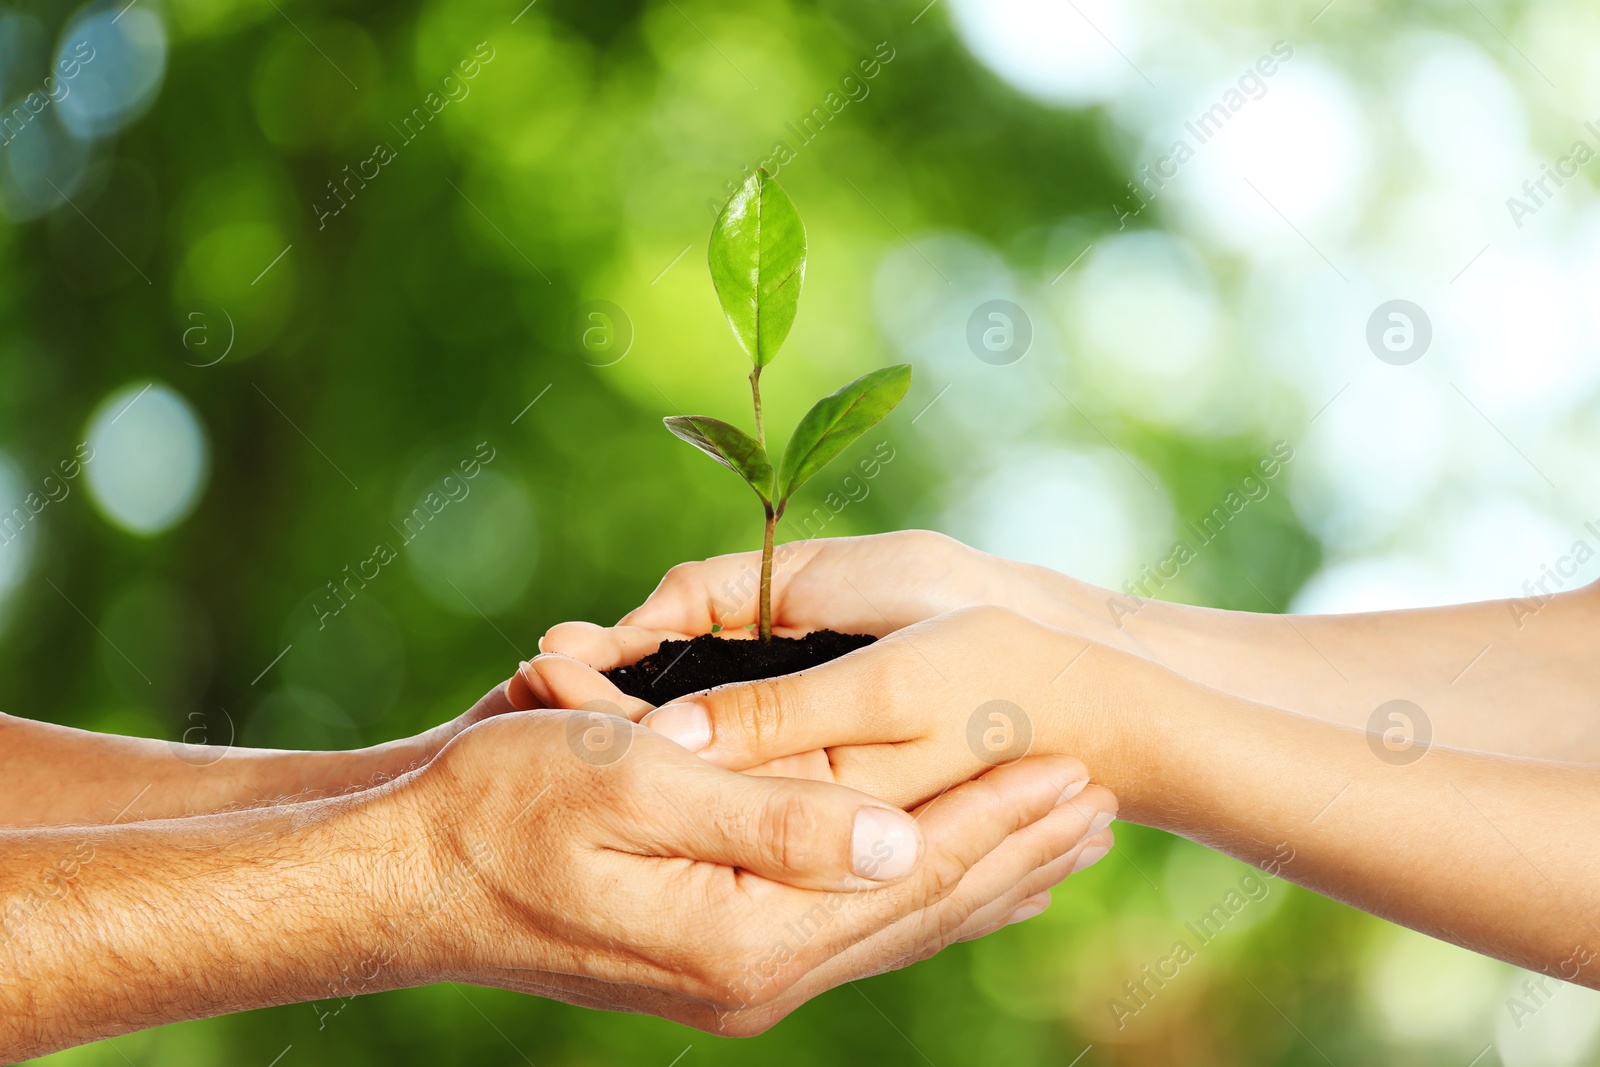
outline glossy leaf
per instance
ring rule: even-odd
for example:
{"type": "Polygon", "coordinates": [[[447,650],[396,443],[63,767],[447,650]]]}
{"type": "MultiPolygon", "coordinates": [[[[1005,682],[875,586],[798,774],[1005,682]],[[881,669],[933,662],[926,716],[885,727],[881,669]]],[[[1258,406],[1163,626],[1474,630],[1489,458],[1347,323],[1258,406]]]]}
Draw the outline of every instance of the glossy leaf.
{"type": "Polygon", "coordinates": [[[853,381],[821,400],[804,416],[791,438],[783,457],[778,499],[780,510],[796,490],[893,409],[907,393],[911,378],[911,365],[902,364],[872,372],[853,381]]]}
{"type": "Polygon", "coordinates": [[[774,472],[765,450],[757,440],[731,424],[705,416],[672,416],[662,420],[672,433],[698,448],[730,469],[741,475],[763,501],[770,503],[774,472]]]}
{"type": "Polygon", "coordinates": [[[765,170],[757,170],[725,205],[713,228],[709,246],[709,266],[722,308],[739,344],[758,368],[766,366],[776,355],[793,324],[804,275],[807,248],[804,228],[794,204],[765,170]]]}

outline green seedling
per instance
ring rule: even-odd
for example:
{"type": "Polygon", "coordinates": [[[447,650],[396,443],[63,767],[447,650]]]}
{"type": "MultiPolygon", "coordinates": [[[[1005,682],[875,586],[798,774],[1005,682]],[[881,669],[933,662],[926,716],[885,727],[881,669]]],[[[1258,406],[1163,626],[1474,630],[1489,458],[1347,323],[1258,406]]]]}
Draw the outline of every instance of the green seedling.
{"type": "Polygon", "coordinates": [[[796,207],[764,169],[752,174],[728,202],[714,224],[709,247],[709,267],[722,308],[736,340],[753,365],[749,377],[754,413],[755,437],[731,424],[705,415],[666,417],[667,429],[740,475],[762,501],[765,523],[760,580],[759,637],[763,642],[772,639],[771,580],[776,525],[796,491],[894,408],[910,388],[911,366],[904,363],[865,374],[816,403],[799,422],[776,469],[768,457],[759,380],[763,369],[775,358],[795,319],[806,263],[806,235],[796,207]]]}

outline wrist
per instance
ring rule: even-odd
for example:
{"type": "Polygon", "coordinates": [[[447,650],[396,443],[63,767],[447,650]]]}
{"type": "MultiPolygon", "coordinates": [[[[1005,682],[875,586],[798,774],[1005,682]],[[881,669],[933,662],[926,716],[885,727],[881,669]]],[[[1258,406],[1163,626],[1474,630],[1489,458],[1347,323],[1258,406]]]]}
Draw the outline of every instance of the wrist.
{"type": "Polygon", "coordinates": [[[1042,751],[1082,759],[1093,781],[1117,793],[1124,817],[1140,822],[1140,812],[1154,810],[1172,787],[1172,766],[1166,756],[1169,734],[1193,728],[1206,711],[1191,698],[1186,680],[1143,658],[1042,624],[1038,629],[1045,662],[1053,666],[1051,681],[1041,703],[1047,718],[1041,733],[1042,751]]]}
{"type": "Polygon", "coordinates": [[[392,828],[399,860],[391,875],[403,888],[396,901],[389,939],[410,952],[408,965],[429,982],[477,972],[481,968],[480,947],[496,943],[495,935],[483,936],[492,912],[489,867],[498,854],[494,843],[480,828],[513,824],[518,813],[496,809],[490,800],[494,790],[485,789],[475,776],[457,774],[447,757],[430,762],[425,768],[388,788],[372,792],[369,811],[392,828]]]}
{"type": "Polygon", "coordinates": [[[314,854],[335,857],[336,868],[328,874],[349,904],[340,921],[345,924],[339,955],[328,983],[328,997],[340,998],[437,981],[450,970],[446,939],[439,936],[437,920],[445,899],[438,894],[446,864],[439,848],[439,821],[402,782],[329,802],[337,813],[314,829],[307,848],[314,854]]]}

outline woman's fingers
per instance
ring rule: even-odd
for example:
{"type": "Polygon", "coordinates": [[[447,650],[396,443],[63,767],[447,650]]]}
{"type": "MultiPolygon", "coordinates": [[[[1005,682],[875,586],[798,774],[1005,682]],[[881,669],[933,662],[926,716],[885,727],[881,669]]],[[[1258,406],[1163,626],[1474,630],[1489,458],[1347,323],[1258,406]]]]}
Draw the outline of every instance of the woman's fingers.
{"type": "MultiPolygon", "coordinates": [[[[607,628],[584,622],[568,622],[556,625],[539,640],[540,652],[564,655],[582,662],[597,670],[609,670],[634,663],[658,650],[664,642],[689,640],[712,632],[709,628],[700,630],[682,630],[651,628],[622,624],[607,628]]],[[[716,630],[718,638],[733,640],[754,640],[755,634],[742,627],[716,630]]],[[[778,625],[773,627],[775,635],[787,637],[803,636],[806,631],[778,625]]]]}
{"type": "MultiPolygon", "coordinates": [[[[759,612],[761,552],[744,552],[674,566],[640,607],[626,615],[618,625],[670,630],[692,634],[711,633],[714,627],[735,631],[755,622],[759,612]]],[[[814,552],[804,545],[782,545],[774,556],[773,597],[775,607],[781,600],[781,592],[789,574],[814,552]]]]}
{"type": "Polygon", "coordinates": [[[602,674],[585,663],[562,655],[546,654],[537,657],[519,668],[517,678],[539,700],[538,707],[595,711],[616,715],[637,722],[652,709],[652,704],[626,694],[602,674]]]}
{"type": "Polygon", "coordinates": [[[587,622],[565,622],[552,627],[539,641],[540,652],[564,655],[580,661],[598,670],[606,670],[632,663],[657,650],[662,641],[687,638],[695,632],[648,628],[626,625],[606,628],[587,622]]]}
{"type": "MultiPolygon", "coordinates": [[[[880,645],[863,649],[798,674],[725,686],[665,704],[643,718],[642,724],[716,764],[731,769],[746,769],[783,757],[836,746],[889,743],[912,740],[925,734],[926,724],[896,725],[891,708],[881,707],[870,695],[879,688],[871,682],[881,676],[886,649],[880,645]]],[[[897,708],[915,702],[912,692],[897,692],[897,708]]]]}

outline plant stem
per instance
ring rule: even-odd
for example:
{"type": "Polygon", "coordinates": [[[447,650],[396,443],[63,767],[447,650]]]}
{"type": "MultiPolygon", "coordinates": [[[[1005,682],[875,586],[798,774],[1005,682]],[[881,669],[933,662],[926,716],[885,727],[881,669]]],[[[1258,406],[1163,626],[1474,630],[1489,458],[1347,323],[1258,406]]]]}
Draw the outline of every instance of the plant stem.
{"type": "Polygon", "coordinates": [[[761,367],[755,366],[749,377],[752,390],[756,435],[758,441],[764,449],[766,444],[764,433],[762,404],[759,386],[759,379],[761,372],[761,367]]]}
{"type": "Polygon", "coordinates": [[[771,583],[774,551],[774,537],[776,525],[779,515],[769,503],[765,508],[766,516],[760,583],[759,626],[758,635],[762,643],[770,643],[772,635],[771,583]]]}
{"type": "MultiPolygon", "coordinates": [[[[765,503],[765,527],[761,570],[758,636],[763,643],[770,643],[772,635],[771,580],[773,561],[775,528],[779,513],[771,503],[765,503]]],[[[762,405],[759,384],[761,369],[760,365],[753,367],[749,378],[751,386],[757,439],[764,450],[765,444],[762,405]]]]}

